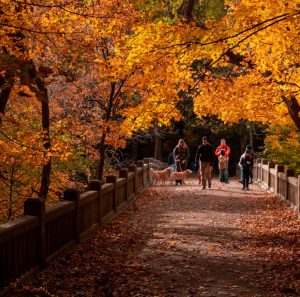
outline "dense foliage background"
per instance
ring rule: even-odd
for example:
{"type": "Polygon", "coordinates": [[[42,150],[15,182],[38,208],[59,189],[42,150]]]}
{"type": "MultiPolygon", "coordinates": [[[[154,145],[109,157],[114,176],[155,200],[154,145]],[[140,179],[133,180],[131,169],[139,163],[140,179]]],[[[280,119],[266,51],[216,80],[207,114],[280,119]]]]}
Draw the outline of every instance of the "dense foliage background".
{"type": "Polygon", "coordinates": [[[44,1],[0,0],[0,220],[5,221],[20,214],[25,199],[29,197],[41,197],[49,203],[58,200],[66,187],[84,187],[89,177],[101,178],[137,159],[153,156],[165,161],[180,137],[186,140],[193,154],[205,134],[216,147],[221,138],[226,138],[232,149],[231,175],[235,172],[236,163],[246,144],[251,143],[256,151],[275,161],[299,169],[299,112],[300,60],[299,27],[300,7],[296,2],[275,0],[259,1],[239,0],[235,1],[153,0],[128,0],[84,1],[74,0],[44,1]],[[267,134],[265,148],[262,141],[267,134]]]}

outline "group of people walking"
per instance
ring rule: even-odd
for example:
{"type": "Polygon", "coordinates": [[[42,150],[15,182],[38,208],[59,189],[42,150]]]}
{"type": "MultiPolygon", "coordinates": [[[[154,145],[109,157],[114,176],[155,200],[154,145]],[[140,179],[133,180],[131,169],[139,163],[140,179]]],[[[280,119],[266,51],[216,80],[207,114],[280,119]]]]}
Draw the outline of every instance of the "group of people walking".
{"type": "MultiPolygon", "coordinates": [[[[204,190],[207,186],[211,189],[212,181],[213,159],[214,155],[218,157],[219,179],[221,183],[229,183],[229,176],[228,167],[229,163],[230,147],[226,143],[225,139],[221,139],[220,144],[214,152],[212,145],[208,141],[208,139],[205,135],[202,139],[202,144],[197,149],[195,159],[195,171],[200,184],[204,190]]],[[[239,162],[239,166],[241,170],[240,182],[244,185],[242,189],[249,189],[249,185],[252,181],[252,171],[254,155],[252,148],[249,144],[245,151],[241,156],[239,162]]],[[[175,168],[177,172],[185,171],[187,169],[188,161],[190,154],[189,149],[183,139],[180,139],[172,154],[175,164],[175,168]]],[[[176,184],[181,184],[181,181],[176,181],[176,184]]]]}

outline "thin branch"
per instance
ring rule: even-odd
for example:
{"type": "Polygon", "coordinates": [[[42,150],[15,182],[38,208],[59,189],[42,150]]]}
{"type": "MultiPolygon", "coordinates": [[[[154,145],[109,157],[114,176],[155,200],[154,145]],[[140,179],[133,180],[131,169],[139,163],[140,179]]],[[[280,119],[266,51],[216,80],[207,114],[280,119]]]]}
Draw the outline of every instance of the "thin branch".
{"type": "Polygon", "coordinates": [[[107,19],[111,19],[115,17],[112,16],[102,15],[96,15],[84,13],[80,13],[74,10],[73,11],[66,8],[68,6],[72,5],[73,3],[73,1],[68,2],[63,4],[54,5],[48,5],[33,3],[29,3],[21,1],[14,0],[10,0],[13,2],[24,5],[31,6],[46,8],[57,8],[69,13],[72,14],[85,18],[107,19]]]}
{"type": "Polygon", "coordinates": [[[68,2],[63,4],[59,4],[55,5],[56,4],[51,5],[41,4],[30,2],[32,3],[22,1],[12,0],[10,1],[12,2],[28,6],[33,6],[47,8],[61,8],[61,7],[69,5],[73,3],[73,1],[68,2]]]}
{"type": "Polygon", "coordinates": [[[40,150],[35,149],[37,148],[27,146],[16,141],[17,140],[12,139],[4,133],[1,131],[0,130],[0,134],[2,134],[5,138],[14,143],[18,145],[19,146],[27,148],[35,151],[38,151],[43,152],[40,150]]]}
{"type": "Polygon", "coordinates": [[[81,34],[87,34],[83,31],[77,32],[67,32],[49,31],[44,31],[44,32],[36,30],[26,28],[22,27],[15,26],[10,24],[0,23],[0,27],[7,27],[17,29],[21,31],[25,31],[27,32],[40,34],[44,35],[49,34],[64,35],[81,34]]]}
{"type": "MultiPolygon", "coordinates": [[[[200,78],[201,79],[198,79],[194,86],[190,89],[193,90],[194,90],[199,83],[199,82],[203,80],[204,77],[207,70],[208,70],[219,61],[229,52],[236,48],[237,47],[246,40],[248,39],[259,32],[264,30],[269,27],[286,19],[286,17],[284,17],[280,19],[275,18],[277,19],[271,23],[264,26],[252,32],[243,38],[239,40],[236,44],[231,47],[227,49],[214,61],[208,65],[203,73],[200,78]]],[[[297,16],[298,14],[299,16],[300,12],[296,14],[297,16]]]]}
{"type": "Polygon", "coordinates": [[[87,101],[91,102],[95,102],[96,103],[105,111],[106,111],[106,109],[105,105],[100,102],[99,100],[95,99],[87,99],[87,101]]]}
{"type": "MultiPolygon", "coordinates": [[[[252,30],[265,24],[273,21],[279,19],[279,21],[285,20],[291,14],[286,13],[263,21],[258,23],[235,34],[222,38],[207,42],[202,43],[197,41],[190,41],[182,43],[173,44],[165,47],[159,47],[155,49],[148,52],[147,54],[150,53],[175,47],[182,47],[180,46],[188,47],[194,44],[196,45],[205,46],[213,44],[222,42],[239,36],[247,32],[252,30]]],[[[299,11],[292,16],[298,16],[300,13],[299,11]]],[[[274,22],[270,25],[277,23],[278,22],[274,22]]],[[[266,28],[270,26],[267,26],[263,28],[266,28]]]]}

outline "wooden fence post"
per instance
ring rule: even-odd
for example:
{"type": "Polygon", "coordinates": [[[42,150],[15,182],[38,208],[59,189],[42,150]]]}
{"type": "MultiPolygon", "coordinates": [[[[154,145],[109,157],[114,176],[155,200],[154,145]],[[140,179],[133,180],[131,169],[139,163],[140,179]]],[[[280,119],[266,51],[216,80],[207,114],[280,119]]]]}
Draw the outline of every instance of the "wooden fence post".
{"type": "Polygon", "coordinates": [[[148,185],[151,181],[151,159],[149,158],[144,158],[144,163],[148,165],[147,171],[148,169],[147,179],[147,183],[148,185]]]}
{"type": "Polygon", "coordinates": [[[46,228],[45,223],[46,225],[45,218],[45,201],[44,199],[28,198],[24,203],[24,215],[37,216],[39,219],[38,243],[37,252],[38,250],[38,262],[41,268],[45,268],[46,264],[46,228]]]}
{"type": "Polygon", "coordinates": [[[280,165],[276,164],[275,167],[275,187],[274,192],[276,196],[279,192],[279,178],[278,173],[280,172],[284,172],[284,165],[280,165]]]}
{"type": "Polygon", "coordinates": [[[116,203],[117,199],[116,194],[117,196],[117,177],[113,175],[110,175],[106,177],[106,183],[110,183],[114,184],[113,197],[113,208],[116,213],[117,211],[117,207],[116,203]]]}
{"type": "Polygon", "coordinates": [[[74,189],[68,189],[64,191],[64,195],[63,199],[67,201],[71,201],[74,202],[75,206],[75,210],[73,219],[74,227],[74,238],[79,244],[80,240],[81,229],[80,224],[80,193],[78,190],[74,189]]]}
{"type": "Polygon", "coordinates": [[[119,176],[120,178],[124,178],[126,179],[125,190],[125,199],[127,202],[129,198],[129,194],[128,179],[128,169],[122,169],[120,170],[119,171],[119,176]]]}
{"type": "Polygon", "coordinates": [[[259,170],[259,164],[261,164],[261,158],[257,158],[256,161],[256,180],[259,181],[262,179],[260,178],[259,177],[259,172],[260,168],[259,170]]]}
{"type": "Polygon", "coordinates": [[[146,185],[146,182],[144,172],[144,162],[143,160],[139,160],[138,162],[137,160],[137,167],[141,167],[143,169],[142,174],[142,185],[144,189],[146,185]]]}
{"type": "Polygon", "coordinates": [[[137,166],[135,165],[129,165],[128,167],[128,171],[131,172],[135,173],[134,174],[134,193],[137,194],[138,188],[137,172],[137,166]]]}
{"type": "Polygon", "coordinates": [[[264,172],[263,168],[263,165],[267,165],[268,164],[268,160],[266,159],[261,159],[261,183],[263,186],[263,182],[267,183],[269,181],[264,181],[263,175],[263,170],[264,172]]]}
{"type": "Polygon", "coordinates": [[[97,207],[97,214],[98,224],[101,225],[102,211],[102,184],[104,183],[99,180],[90,180],[88,184],[88,190],[96,191],[98,192],[97,207]]]}
{"type": "Polygon", "coordinates": [[[154,158],[149,158],[149,163],[150,167],[154,167],[154,158]]]}
{"type": "Polygon", "coordinates": [[[271,187],[271,170],[269,170],[275,168],[275,164],[274,162],[270,162],[269,160],[268,165],[268,175],[267,179],[268,177],[267,186],[269,190],[271,187]]]}
{"type": "Polygon", "coordinates": [[[298,189],[297,193],[298,191],[297,195],[298,194],[296,199],[298,200],[296,202],[297,210],[300,214],[300,175],[298,175],[298,189]]]}
{"type": "Polygon", "coordinates": [[[285,199],[288,200],[289,192],[289,188],[288,177],[295,176],[295,171],[292,169],[287,168],[285,169],[286,179],[286,184],[285,199]]]}

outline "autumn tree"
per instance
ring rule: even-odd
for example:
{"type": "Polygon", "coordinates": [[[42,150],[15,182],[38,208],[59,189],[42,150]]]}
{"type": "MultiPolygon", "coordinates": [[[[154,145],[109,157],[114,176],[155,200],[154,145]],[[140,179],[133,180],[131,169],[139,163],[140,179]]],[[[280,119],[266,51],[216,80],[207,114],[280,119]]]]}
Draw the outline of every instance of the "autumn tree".
{"type": "Polygon", "coordinates": [[[47,198],[51,178],[63,170],[60,164],[69,158],[72,170],[76,157],[87,162],[80,163],[85,170],[89,167],[89,175],[93,171],[92,164],[97,163],[95,177],[102,178],[105,156],[104,149],[106,145],[123,146],[134,131],[168,126],[174,120],[183,119],[179,106],[190,105],[199,118],[208,115],[215,115],[227,122],[237,122],[241,119],[269,123],[294,123],[299,130],[299,45],[298,41],[299,6],[295,3],[270,0],[264,2],[244,0],[234,1],[212,1],[172,0],[122,1],[112,0],[99,2],[74,0],[38,1],[1,0],[0,17],[0,66],[0,97],[1,147],[5,153],[0,156],[2,164],[0,178],[9,187],[13,181],[24,182],[24,178],[13,178],[9,181],[9,173],[16,177],[16,168],[27,167],[32,163],[36,164],[34,186],[29,187],[36,195],[47,198]],[[21,157],[25,147],[29,147],[26,159],[18,165],[7,161],[16,159],[11,153],[21,157]],[[24,122],[23,129],[18,123],[21,117],[24,122]],[[192,99],[186,103],[186,96],[192,99]],[[98,155],[95,150],[97,143],[98,155]]]}
{"type": "MultiPolygon", "coordinates": [[[[1,99],[1,120],[6,113],[5,121],[2,126],[3,134],[1,141],[1,147],[4,151],[1,176],[3,182],[2,186],[9,188],[10,198],[14,193],[21,194],[14,189],[17,182],[25,185],[24,178],[24,170],[21,178],[12,177],[8,180],[7,176],[11,170],[15,171],[15,166],[7,161],[14,161],[16,156],[24,151],[28,147],[33,148],[30,152],[33,158],[26,157],[27,162],[17,161],[23,169],[31,163],[42,168],[40,188],[36,193],[36,180],[32,180],[30,187],[34,193],[43,198],[47,197],[50,183],[51,163],[52,158],[56,156],[60,160],[68,156],[72,150],[66,143],[69,136],[63,138],[56,134],[50,146],[50,118],[52,118],[52,129],[58,132],[57,128],[65,129],[66,124],[52,114],[57,113],[58,104],[52,100],[50,111],[48,89],[57,75],[62,75],[71,81],[83,74],[87,65],[93,63],[97,58],[96,52],[101,54],[105,51],[101,46],[109,34],[121,24],[117,20],[121,13],[125,20],[126,11],[125,6],[120,6],[120,11],[115,11],[113,3],[106,3],[105,10],[101,7],[93,4],[85,4],[80,1],[48,1],[41,4],[35,1],[30,2],[14,1],[1,1],[1,99]],[[37,121],[29,108],[36,109],[36,104],[28,98],[36,98],[41,105],[37,110],[41,117],[41,131],[38,131],[38,126],[25,125],[27,131],[20,140],[21,133],[15,134],[12,130],[20,129],[19,121],[9,123],[12,115],[11,111],[18,112],[27,108],[28,118],[26,114],[28,123],[37,121]],[[20,104],[25,104],[19,111],[14,108],[20,104]],[[32,146],[26,143],[30,140],[36,140],[32,146]],[[108,19],[113,20],[115,14],[117,22],[107,22],[108,19]],[[15,154],[9,158],[9,150],[15,154]],[[12,150],[10,146],[17,146],[16,150],[12,150]],[[39,142],[43,147],[41,155],[39,142]],[[14,169],[9,170],[8,166],[14,169]]],[[[23,191],[22,195],[33,196],[27,191],[23,191]]]]}
{"type": "MultiPolygon", "coordinates": [[[[30,2],[14,1],[12,5],[7,1],[2,1],[1,12],[1,50],[1,108],[2,128],[1,148],[6,152],[2,156],[1,186],[13,200],[14,195],[25,197],[37,195],[44,198],[48,196],[51,168],[56,170],[52,173],[52,181],[63,168],[56,162],[62,162],[67,158],[76,157],[76,153],[71,147],[82,150],[83,144],[88,142],[90,147],[100,140],[100,155],[97,176],[102,177],[104,156],[103,148],[106,143],[121,146],[124,141],[135,129],[150,127],[154,121],[166,124],[174,115],[174,104],[166,99],[167,94],[176,95],[171,87],[176,85],[178,79],[173,79],[168,90],[164,90],[164,100],[160,95],[163,91],[157,88],[157,82],[162,83],[164,79],[157,74],[169,64],[167,57],[156,62],[162,66],[153,72],[152,60],[132,61],[129,54],[130,46],[128,39],[137,17],[133,7],[129,2],[117,7],[112,0],[101,5],[90,3],[83,4],[79,1],[48,1],[42,4],[34,1],[30,2]],[[24,129],[23,133],[14,133],[20,129],[21,122],[13,116],[24,110],[24,129]],[[162,109],[169,106],[170,112],[162,117],[162,109]],[[38,167],[42,170],[39,191],[37,187],[39,178],[38,167]],[[25,180],[27,175],[35,177],[29,185],[25,180]],[[19,159],[17,168],[14,163],[15,159],[19,159]],[[40,116],[41,124],[37,119],[35,115],[40,116]],[[56,88],[61,80],[60,89],[56,88]],[[10,171],[15,173],[9,178],[10,171]],[[11,151],[11,146],[17,147],[11,151]],[[20,171],[17,175],[16,168],[20,171]]],[[[58,181],[50,191],[56,192],[55,188],[62,183],[58,181]]],[[[178,73],[170,68],[169,72],[178,73]]],[[[66,178],[61,174],[61,180],[66,178]]]]}
{"type": "Polygon", "coordinates": [[[297,38],[297,22],[299,22],[299,9],[296,4],[273,1],[261,4],[255,2],[239,1],[229,9],[232,9],[222,21],[225,29],[227,24],[232,27],[232,31],[228,30],[226,40],[219,42],[222,52],[211,62],[212,66],[232,64],[232,68],[226,77],[222,76],[216,77],[209,72],[200,84],[201,94],[196,101],[196,109],[198,113],[219,113],[221,118],[229,121],[244,117],[250,119],[264,122],[287,121],[292,120],[299,130],[299,104],[297,98],[299,91],[299,57],[297,53],[299,49],[299,44],[294,42],[297,38]],[[226,99],[226,104],[221,112],[217,112],[217,107],[226,99]],[[240,22],[234,22],[235,18],[240,18],[240,22]],[[240,109],[234,109],[234,104],[240,109]],[[289,117],[285,117],[288,112],[289,117]]]}
{"type": "MultiPolygon", "coordinates": [[[[268,122],[280,119],[292,120],[299,129],[299,104],[297,98],[298,94],[299,58],[297,54],[299,46],[295,41],[298,37],[297,23],[299,22],[299,6],[295,3],[272,0],[263,3],[245,0],[243,1],[227,1],[225,7],[220,0],[219,7],[226,8],[226,13],[214,19],[206,18],[201,24],[196,21],[197,15],[196,4],[190,5],[190,1],[169,1],[169,6],[173,8],[180,3],[180,7],[190,7],[189,13],[194,21],[186,22],[184,18],[173,17],[172,24],[161,17],[163,24],[157,23],[154,30],[150,31],[148,25],[143,28],[148,31],[148,41],[154,33],[153,41],[159,40],[151,50],[145,48],[144,55],[149,54],[167,53],[194,73],[195,82],[190,84],[192,94],[195,99],[195,111],[200,117],[209,114],[216,114],[226,121],[236,121],[241,118],[257,121],[268,122]],[[197,61],[201,62],[197,70],[192,69],[191,65],[197,61]],[[226,97],[226,105],[223,110],[221,107],[226,97]],[[220,73],[221,68],[227,69],[227,72],[220,73]],[[281,117],[288,112],[289,118],[281,117]]],[[[201,0],[202,4],[207,2],[201,0]]]]}

